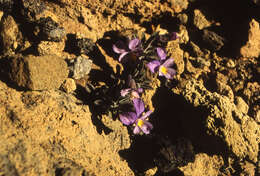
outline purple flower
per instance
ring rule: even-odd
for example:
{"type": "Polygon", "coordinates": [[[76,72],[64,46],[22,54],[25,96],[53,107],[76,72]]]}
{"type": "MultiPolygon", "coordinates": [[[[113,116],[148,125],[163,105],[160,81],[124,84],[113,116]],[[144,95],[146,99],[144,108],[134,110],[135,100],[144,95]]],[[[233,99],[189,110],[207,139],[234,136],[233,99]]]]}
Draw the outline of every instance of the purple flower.
{"type": "Polygon", "coordinates": [[[140,94],[144,91],[143,90],[142,88],[137,88],[134,78],[133,80],[130,74],[129,76],[128,81],[129,88],[125,89],[122,89],[120,93],[122,94],[120,95],[124,97],[128,94],[130,94],[130,97],[132,100],[136,98],[140,98],[140,94]]]}
{"type": "Polygon", "coordinates": [[[166,59],[167,56],[165,51],[161,48],[157,47],[159,48],[156,48],[158,56],[159,56],[160,60],[154,60],[148,63],[147,65],[150,70],[154,73],[158,71],[159,72],[159,76],[164,76],[168,79],[172,79],[172,78],[176,73],[176,72],[173,68],[169,68],[174,64],[174,62],[173,58],[166,59]]]}
{"type": "Polygon", "coordinates": [[[119,59],[120,63],[121,61],[125,56],[129,54],[131,57],[136,58],[139,56],[142,51],[141,45],[141,41],[137,38],[130,40],[127,48],[124,43],[121,41],[120,41],[113,45],[113,51],[119,54],[120,54],[119,59]]]}
{"type": "Polygon", "coordinates": [[[144,106],[144,102],[140,99],[137,98],[133,100],[133,102],[136,112],[128,112],[119,115],[120,117],[121,122],[126,125],[130,125],[134,124],[135,126],[134,130],[133,131],[134,134],[138,134],[141,132],[146,133],[144,134],[149,134],[151,129],[153,128],[153,125],[149,122],[147,120],[148,116],[152,113],[152,111],[148,111],[144,113],[145,108],[144,106]]]}

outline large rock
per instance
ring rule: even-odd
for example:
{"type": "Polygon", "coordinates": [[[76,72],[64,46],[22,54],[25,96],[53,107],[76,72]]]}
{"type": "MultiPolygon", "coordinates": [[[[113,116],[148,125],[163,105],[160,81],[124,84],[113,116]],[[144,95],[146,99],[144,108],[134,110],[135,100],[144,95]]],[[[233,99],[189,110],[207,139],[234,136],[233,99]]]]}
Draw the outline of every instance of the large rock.
{"type": "Polygon", "coordinates": [[[61,58],[57,56],[53,55],[38,56],[28,55],[30,56],[22,57],[15,57],[10,59],[11,61],[11,71],[10,76],[13,81],[19,86],[32,90],[41,90],[54,89],[58,89],[64,80],[67,78],[68,74],[68,68],[66,62],[61,58]]]}
{"type": "Polygon", "coordinates": [[[93,125],[91,116],[92,116],[87,105],[79,105],[80,102],[73,96],[59,91],[37,91],[19,92],[14,89],[8,88],[4,83],[0,81],[0,171],[1,175],[11,176],[18,175],[28,176],[39,175],[52,176],[56,175],[91,176],[95,175],[100,176],[111,175],[130,176],[134,175],[127,163],[120,158],[118,151],[130,147],[130,140],[127,129],[119,120],[115,121],[110,118],[106,118],[112,132],[107,135],[103,133],[99,134],[96,129],[97,127],[93,125]]]}
{"type": "MultiPolygon", "coordinates": [[[[241,159],[248,158],[252,161],[257,162],[259,147],[260,125],[252,118],[247,115],[247,107],[244,106],[245,102],[238,103],[237,100],[237,105],[226,96],[220,95],[216,93],[217,92],[212,93],[205,88],[201,82],[194,80],[189,80],[185,87],[185,89],[182,93],[186,100],[191,103],[195,106],[203,106],[207,108],[210,113],[207,118],[206,126],[209,133],[221,139],[226,145],[231,152],[236,155],[236,157],[241,159]],[[242,103],[243,108],[240,107],[242,103]]],[[[236,100],[241,98],[237,97],[236,100]]]]}
{"type": "Polygon", "coordinates": [[[260,32],[259,23],[255,20],[253,19],[250,23],[249,25],[250,27],[248,34],[248,40],[246,44],[240,49],[240,54],[244,57],[258,57],[260,54],[260,32]]]}

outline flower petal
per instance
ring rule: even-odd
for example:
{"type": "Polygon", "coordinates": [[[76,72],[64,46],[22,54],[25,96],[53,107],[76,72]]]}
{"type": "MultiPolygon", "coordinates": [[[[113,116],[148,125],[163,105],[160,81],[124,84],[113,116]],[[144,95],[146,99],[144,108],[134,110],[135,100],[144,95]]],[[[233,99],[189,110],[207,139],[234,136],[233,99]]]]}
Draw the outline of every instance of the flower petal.
{"type": "Polygon", "coordinates": [[[133,131],[134,134],[138,134],[142,131],[141,130],[139,126],[135,126],[134,130],[133,131]]]}
{"type": "Polygon", "coordinates": [[[133,90],[131,92],[131,98],[135,99],[133,98],[135,98],[139,99],[140,97],[139,93],[137,91],[133,90]]]}
{"type": "Polygon", "coordinates": [[[150,115],[153,111],[150,110],[146,112],[140,119],[145,120],[149,115],[150,117],[150,115]]]}
{"type": "Polygon", "coordinates": [[[160,65],[160,62],[157,60],[156,60],[149,62],[147,65],[147,67],[152,71],[150,72],[155,73],[160,65]]]}
{"type": "Polygon", "coordinates": [[[124,57],[130,52],[125,52],[121,54],[119,58],[119,61],[120,63],[123,58],[124,57]]]}
{"type": "Polygon", "coordinates": [[[176,73],[176,70],[171,68],[167,68],[167,72],[164,76],[168,79],[173,79],[173,77],[176,73]]]}
{"type": "Polygon", "coordinates": [[[143,93],[143,88],[138,88],[137,91],[139,93],[143,93]]]}
{"type": "Polygon", "coordinates": [[[126,52],[126,48],[124,43],[121,41],[118,42],[112,46],[114,52],[115,52],[119,54],[126,52]]]}
{"type": "Polygon", "coordinates": [[[153,125],[149,122],[148,121],[144,121],[144,123],[141,127],[141,129],[145,134],[149,134],[151,132],[149,131],[153,129],[153,125]]]}
{"type": "Polygon", "coordinates": [[[167,56],[166,52],[164,51],[165,50],[159,47],[156,48],[157,52],[158,56],[159,56],[160,60],[165,60],[167,56]]]}
{"type": "Polygon", "coordinates": [[[166,60],[162,65],[167,68],[167,67],[171,67],[174,63],[174,59],[172,58],[170,58],[166,60]]]}
{"type": "Polygon", "coordinates": [[[138,39],[136,38],[132,40],[128,43],[130,44],[128,45],[130,50],[133,50],[137,49],[138,45],[142,42],[138,39]]]}
{"type": "Polygon", "coordinates": [[[127,113],[120,114],[119,117],[121,122],[126,125],[130,125],[134,123],[136,121],[137,117],[135,113],[133,112],[125,112],[127,113]]]}
{"type": "Polygon", "coordinates": [[[125,97],[130,91],[132,89],[128,88],[126,89],[122,89],[120,92],[121,96],[125,97]]]}
{"type": "Polygon", "coordinates": [[[136,112],[137,118],[141,117],[140,116],[144,111],[144,103],[141,99],[137,98],[135,98],[134,100],[133,98],[133,102],[136,112]]]}

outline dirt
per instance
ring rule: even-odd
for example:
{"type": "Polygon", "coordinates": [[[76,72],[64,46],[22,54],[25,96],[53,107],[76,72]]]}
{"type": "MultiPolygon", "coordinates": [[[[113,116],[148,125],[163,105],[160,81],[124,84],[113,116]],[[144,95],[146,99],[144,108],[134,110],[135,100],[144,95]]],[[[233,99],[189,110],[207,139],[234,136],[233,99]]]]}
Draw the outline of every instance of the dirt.
{"type": "Polygon", "coordinates": [[[205,0],[146,0],[142,1],[118,0],[92,0],[88,1],[78,0],[38,0],[13,2],[6,0],[0,1],[0,175],[47,175],[54,176],[76,175],[95,175],[99,176],[112,175],[129,176],[133,175],[160,176],[168,175],[199,176],[203,175],[207,176],[260,176],[260,60],[260,28],[259,1],[248,1],[238,2],[234,0],[227,2],[223,0],[209,2],[205,0]],[[120,90],[117,86],[123,80],[117,79],[133,62],[126,66],[118,61],[119,55],[113,52],[112,47],[118,40],[136,35],[140,37],[143,33],[148,38],[155,30],[161,34],[177,32],[177,39],[169,42],[165,46],[168,56],[174,58],[176,74],[172,80],[168,81],[149,72],[145,73],[150,80],[149,87],[142,95],[146,108],[154,111],[148,120],[155,126],[149,135],[134,135],[131,127],[124,125],[113,111],[106,111],[116,106],[107,102],[113,101],[120,90]],[[77,65],[81,73],[73,77],[74,60],[79,57],[86,58],[89,64],[77,65]]]}

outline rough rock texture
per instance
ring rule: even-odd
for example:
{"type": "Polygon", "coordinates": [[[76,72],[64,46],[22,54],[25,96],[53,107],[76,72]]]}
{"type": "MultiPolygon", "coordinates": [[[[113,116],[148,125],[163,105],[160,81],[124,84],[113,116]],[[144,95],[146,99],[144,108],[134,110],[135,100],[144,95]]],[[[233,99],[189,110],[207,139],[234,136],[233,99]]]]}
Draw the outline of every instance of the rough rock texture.
{"type": "Polygon", "coordinates": [[[0,10],[2,10],[6,12],[11,12],[14,2],[11,0],[0,0],[0,10]]]}
{"type": "Polygon", "coordinates": [[[196,9],[194,11],[194,16],[193,23],[197,28],[201,30],[205,28],[210,26],[211,24],[205,17],[200,10],[196,9]]]}
{"type": "Polygon", "coordinates": [[[219,175],[220,173],[219,171],[222,166],[224,163],[223,159],[220,157],[215,155],[213,156],[209,156],[205,154],[199,154],[195,156],[195,160],[193,163],[189,163],[188,165],[181,168],[179,169],[182,170],[185,175],[190,176],[212,176],[219,175]]]}
{"type": "Polygon", "coordinates": [[[57,91],[45,91],[39,92],[35,91],[31,92],[18,92],[15,90],[7,87],[4,83],[0,82],[0,140],[0,170],[2,175],[23,175],[27,176],[36,175],[73,175],[77,176],[86,175],[121,175],[130,176],[135,175],[128,167],[126,162],[121,160],[117,152],[130,146],[130,142],[127,130],[119,121],[114,121],[108,119],[111,129],[115,131],[107,135],[97,133],[96,129],[91,120],[91,115],[88,106],[80,105],[77,99],[70,95],[57,91]]]}
{"type": "Polygon", "coordinates": [[[260,54],[260,32],[259,23],[255,20],[253,18],[249,25],[248,40],[246,44],[240,49],[240,54],[244,57],[258,57],[260,54]]]}
{"type": "Polygon", "coordinates": [[[12,16],[8,16],[4,18],[3,18],[1,22],[0,29],[0,40],[2,47],[2,51],[0,51],[1,52],[6,54],[10,54],[15,52],[14,51],[18,46],[19,39],[18,39],[20,34],[19,33],[18,25],[17,25],[12,16]]]}
{"type": "Polygon", "coordinates": [[[44,12],[46,9],[46,7],[43,1],[39,0],[33,0],[29,1],[25,0],[22,0],[21,3],[23,8],[21,9],[21,13],[25,18],[27,20],[30,22],[32,22],[36,20],[39,20],[42,16],[44,12]]]}
{"type": "Polygon", "coordinates": [[[41,18],[37,21],[37,25],[35,27],[35,31],[38,31],[36,32],[35,32],[37,36],[40,40],[44,40],[58,42],[64,39],[66,33],[63,27],[59,27],[58,23],[57,23],[50,17],[46,17],[48,18],[41,18]]]}
{"type": "Polygon", "coordinates": [[[45,41],[41,41],[38,45],[37,50],[40,56],[41,55],[56,55],[62,57],[64,55],[63,52],[63,51],[65,47],[65,42],[63,41],[59,42],[45,41]]]}
{"type": "Polygon", "coordinates": [[[75,79],[79,79],[83,77],[89,73],[91,69],[92,65],[92,60],[91,60],[88,58],[84,56],[78,56],[77,58],[73,60],[73,66],[71,68],[72,73],[72,77],[75,79]]]}
{"type": "Polygon", "coordinates": [[[212,31],[210,31],[206,29],[204,29],[203,32],[203,38],[204,42],[208,45],[207,48],[209,48],[211,50],[215,51],[219,50],[223,47],[224,43],[224,38],[212,31]]]}
{"type": "Polygon", "coordinates": [[[68,75],[68,70],[66,62],[59,57],[54,55],[36,56],[28,55],[30,56],[22,57],[16,57],[10,58],[11,62],[11,71],[10,76],[13,81],[19,86],[32,90],[39,90],[58,89],[62,83],[68,75]]]}
{"type": "Polygon", "coordinates": [[[257,162],[258,158],[259,146],[260,138],[259,140],[260,130],[260,125],[255,122],[252,118],[247,115],[246,108],[242,108],[238,109],[237,107],[228,97],[207,91],[204,86],[197,81],[191,79],[186,85],[186,89],[184,90],[183,95],[187,100],[196,106],[206,106],[209,110],[210,114],[207,118],[207,127],[210,133],[219,137],[224,141],[231,151],[233,153],[239,158],[243,158],[248,157],[251,161],[257,162]]]}
{"type": "Polygon", "coordinates": [[[71,93],[76,90],[76,84],[74,80],[75,79],[68,78],[63,82],[62,87],[62,89],[67,93],[71,93]]]}
{"type": "MultiPolygon", "coordinates": [[[[100,176],[113,175],[162,175],[162,171],[168,172],[170,167],[175,173],[169,175],[198,176],[203,175],[216,176],[245,175],[258,176],[260,172],[259,132],[260,118],[259,94],[260,90],[259,81],[260,71],[259,62],[259,42],[258,1],[239,1],[157,0],[29,0],[14,1],[8,0],[0,0],[0,41],[0,175],[59,175],[96,175],[100,176]],[[107,90],[121,81],[114,78],[124,72],[123,65],[118,62],[118,55],[113,52],[112,45],[125,36],[131,36],[135,33],[139,36],[143,31],[148,38],[157,28],[161,32],[177,32],[178,39],[170,42],[166,45],[167,56],[174,58],[177,72],[172,82],[148,73],[152,89],[142,94],[146,107],[154,111],[149,120],[153,123],[154,128],[148,136],[140,136],[132,135],[132,130],[121,123],[116,116],[109,117],[99,112],[103,107],[96,109],[89,93],[103,87],[107,90]],[[174,146],[169,150],[164,146],[160,146],[155,138],[161,138],[161,132],[170,138],[175,147],[178,137],[183,137],[190,141],[190,145],[179,145],[177,152],[174,146]],[[78,62],[78,77],[68,76],[67,60],[69,65],[76,57],[85,55],[94,63],[78,62]],[[155,164],[153,156],[164,148],[167,164],[166,171],[161,162],[155,164]],[[184,155],[191,148],[186,146],[193,146],[195,160],[184,155]],[[248,20],[252,22],[247,35],[248,20]],[[16,84],[8,79],[9,72],[12,79],[16,84]],[[124,155],[126,151],[130,151],[131,155],[124,155]],[[21,90],[17,85],[27,88],[21,90]],[[168,96],[160,96],[166,92],[168,96]],[[248,38],[248,43],[242,43],[248,38]]],[[[100,93],[101,98],[119,93],[118,88],[107,93],[100,93]]]]}

